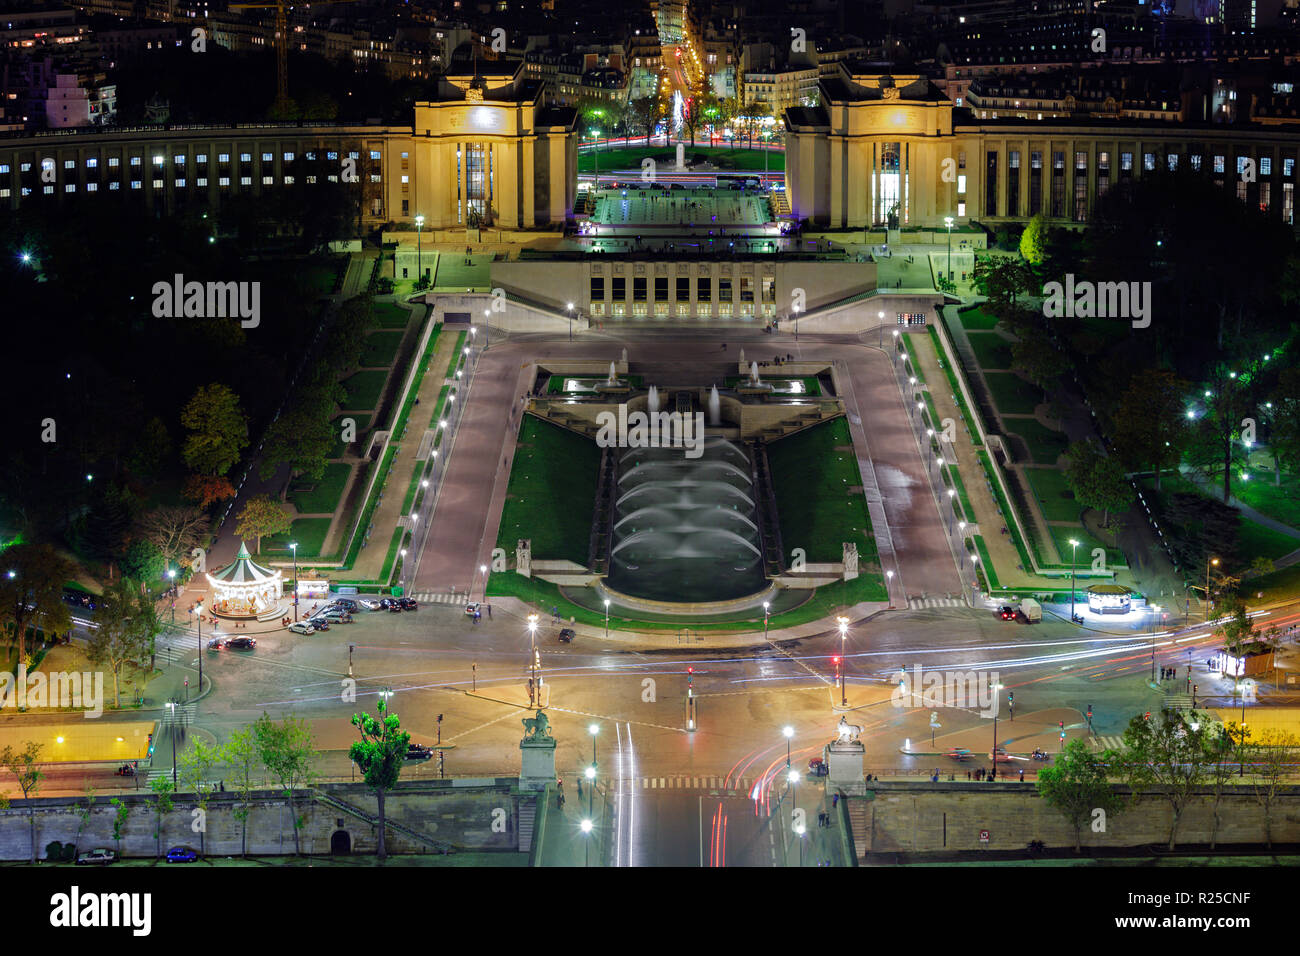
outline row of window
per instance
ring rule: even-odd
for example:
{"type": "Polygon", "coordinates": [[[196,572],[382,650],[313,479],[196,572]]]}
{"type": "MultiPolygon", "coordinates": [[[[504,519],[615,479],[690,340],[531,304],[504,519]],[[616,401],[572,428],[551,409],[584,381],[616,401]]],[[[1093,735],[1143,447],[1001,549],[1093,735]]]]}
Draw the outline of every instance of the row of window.
{"type": "MultiPolygon", "coordinates": [[[[194,179],[195,188],[208,188],[210,181],[209,177],[201,176],[194,179]]],[[[183,176],[173,179],[174,188],[183,189],[188,187],[189,180],[183,176]]],[[[233,177],[222,176],[217,178],[217,186],[222,187],[230,187],[233,177]]],[[[108,191],[118,191],[124,183],[113,179],[106,184],[108,191]]],[[[151,180],[152,189],[157,190],[165,189],[165,180],[156,178],[151,180]]],[[[129,182],[129,188],[134,190],[143,188],[144,180],[132,178],[129,182]]],[[[247,187],[252,185],[253,176],[239,176],[238,181],[240,186],[247,187]]],[[[97,192],[100,184],[95,182],[88,182],[83,185],[86,192],[97,192]]],[[[263,176],[260,183],[264,186],[275,186],[275,176],[263,176]]],[[[50,183],[42,186],[42,194],[51,195],[56,192],[56,187],[50,183]]],[[[77,184],[68,183],[63,186],[64,193],[75,193],[78,189],[77,184]]],[[[10,198],[12,191],[9,187],[0,187],[0,199],[10,198]]],[[[295,176],[282,176],[283,185],[291,186],[295,184],[295,176]]],[[[317,176],[308,176],[303,178],[308,185],[314,185],[319,181],[317,176]]],[[[24,197],[31,195],[35,191],[28,187],[22,187],[19,194],[24,197]]],[[[339,182],[338,175],[331,175],[325,178],[331,182],[339,182]]],[[[372,176],[372,182],[379,182],[379,176],[372,176]]]]}
{"type": "MultiPolygon", "coordinates": [[[[718,302],[731,304],[734,292],[738,291],[740,303],[751,303],[755,301],[754,281],[753,277],[741,276],[735,283],[729,278],[721,278],[717,280],[718,302]]],[[[711,277],[697,277],[695,281],[695,301],[706,303],[712,301],[713,281],[711,277]]],[[[683,303],[691,301],[691,277],[675,277],[674,300],[683,303]]],[[[627,301],[627,282],[625,277],[615,276],[610,279],[610,298],[615,302],[627,301]]],[[[604,276],[591,276],[590,281],[590,300],[594,303],[604,301],[606,297],[606,284],[604,276]]],[[[646,302],[648,293],[648,277],[632,277],[632,302],[646,302]]],[[[661,303],[669,301],[669,277],[654,277],[654,301],[661,303]]],[[[775,303],[775,277],[765,276],[761,280],[761,295],[763,303],[775,303]]]]}
{"type": "MultiPolygon", "coordinates": [[[[84,166],[88,169],[99,168],[100,162],[99,157],[91,157],[84,160],[84,166]]],[[[173,154],[172,161],[175,166],[184,166],[188,160],[186,154],[173,154]]],[[[109,169],[121,166],[121,157],[112,156],[105,159],[109,169]]],[[[163,166],[166,161],[166,155],[154,154],[151,158],[153,166],[163,166]]],[[[143,166],[143,156],[129,156],[129,166],[134,167],[143,166]]],[[[340,152],[331,150],[323,153],[327,161],[338,161],[340,152]]],[[[209,161],[208,153],[199,153],[194,156],[195,163],[201,165],[209,161]]],[[[239,163],[252,163],[252,153],[242,151],[239,155],[239,163]]],[[[282,155],[284,162],[294,162],[298,154],[292,151],[286,151],[282,155]]],[[[220,163],[230,163],[232,153],[219,153],[216,160],[220,163]]],[[[318,157],[317,151],[305,151],[302,157],[308,161],[316,161],[318,157]]],[[[264,163],[274,162],[274,153],[263,152],[260,159],[264,163]]],[[[77,164],[74,159],[65,159],[62,166],[66,169],[75,169],[77,164]]],[[[381,151],[373,150],[368,152],[371,160],[377,161],[381,160],[381,151]]],[[[0,162],[0,175],[10,173],[10,164],[0,162]]],[[[54,167],[54,160],[41,160],[42,170],[54,167]]],[[[21,171],[26,172],[32,168],[32,162],[20,163],[21,171]]],[[[347,157],[355,160],[360,158],[360,152],[350,151],[347,157]]],[[[401,153],[403,161],[409,160],[409,152],[401,153]]]]}
{"type": "MultiPolygon", "coordinates": [[[[668,303],[658,302],[652,304],[643,302],[633,302],[629,313],[634,316],[647,316],[652,314],[657,317],[668,317],[672,313],[679,317],[688,317],[693,314],[707,316],[715,314],[709,303],[703,303],[701,308],[693,308],[689,302],[678,302],[671,311],[668,303]]],[[[757,315],[771,317],[776,314],[775,304],[763,304],[757,308],[753,303],[741,303],[738,309],[734,309],[732,303],[720,303],[715,313],[720,316],[729,316],[735,314],[743,317],[757,315]]],[[[629,315],[628,305],[623,302],[612,302],[607,309],[606,303],[597,301],[590,304],[590,314],[594,317],[603,317],[607,315],[617,318],[629,315]]]]}

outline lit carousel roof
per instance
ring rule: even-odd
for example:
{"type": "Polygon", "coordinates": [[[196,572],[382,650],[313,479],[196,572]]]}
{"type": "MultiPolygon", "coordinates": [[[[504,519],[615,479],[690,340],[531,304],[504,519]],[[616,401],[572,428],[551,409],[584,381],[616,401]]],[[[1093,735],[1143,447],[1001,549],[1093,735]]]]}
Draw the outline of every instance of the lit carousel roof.
{"type": "Polygon", "coordinates": [[[281,572],[257,565],[252,559],[245,545],[242,541],[235,561],[215,574],[206,575],[213,585],[257,585],[281,580],[281,572]]]}

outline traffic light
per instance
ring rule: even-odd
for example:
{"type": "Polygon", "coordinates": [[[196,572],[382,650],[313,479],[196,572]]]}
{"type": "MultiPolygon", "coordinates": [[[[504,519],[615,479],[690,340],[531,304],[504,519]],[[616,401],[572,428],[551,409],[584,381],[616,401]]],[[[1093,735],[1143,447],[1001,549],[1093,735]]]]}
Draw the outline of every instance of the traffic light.
{"type": "Polygon", "coordinates": [[[1087,710],[1087,716],[1090,721],[1093,716],[1093,710],[1091,704],[1089,704],[1087,710]]]}
{"type": "Polygon", "coordinates": [[[1058,727],[1063,730],[1064,728],[1064,724],[1063,720],[1059,720],[1061,721],[1058,721],[1058,727]]]}
{"type": "Polygon", "coordinates": [[[1146,711],[1144,715],[1144,720],[1148,720],[1148,722],[1151,718],[1151,713],[1150,711],[1146,711]]]}
{"type": "Polygon", "coordinates": [[[1011,691],[1008,694],[1008,701],[1009,705],[1014,705],[1014,695],[1011,691]]]}

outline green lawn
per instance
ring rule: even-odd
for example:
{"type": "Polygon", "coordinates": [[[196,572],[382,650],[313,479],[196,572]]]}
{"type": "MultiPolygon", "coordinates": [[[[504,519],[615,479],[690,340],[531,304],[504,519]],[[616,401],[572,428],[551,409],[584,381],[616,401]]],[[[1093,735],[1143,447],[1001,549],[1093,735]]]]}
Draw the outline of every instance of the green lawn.
{"type": "Polygon", "coordinates": [[[1038,500],[1046,521],[1078,522],[1083,509],[1074,498],[1063,472],[1053,469],[1032,467],[1023,469],[1032,490],[1038,500]]]}
{"type": "Polygon", "coordinates": [[[360,363],[360,367],[388,367],[392,365],[395,359],[403,337],[405,333],[398,331],[379,331],[370,333],[366,336],[360,363]]]}
{"type": "MultiPolygon", "coordinates": [[[[1080,542],[1079,547],[1075,549],[1076,567],[1080,573],[1091,570],[1094,559],[1094,550],[1101,547],[1105,552],[1105,570],[1127,567],[1127,562],[1122,552],[1101,542],[1081,525],[1072,528],[1053,525],[1048,528],[1057,548],[1061,563],[1067,566],[1071,564],[1071,547],[1068,540],[1073,539],[1080,542]]],[[[1039,556],[1048,559],[1048,554],[1039,556]]]]}
{"type": "Polygon", "coordinates": [[[519,442],[512,465],[497,543],[512,556],[519,538],[531,538],[533,556],[540,559],[567,559],[586,566],[600,456],[596,442],[525,414],[520,430],[519,442]]]}
{"type": "Polygon", "coordinates": [[[338,416],[333,419],[332,423],[336,436],[335,444],[329,455],[330,458],[342,458],[346,452],[348,445],[344,443],[341,436],[342,432],[341,422],[343,418],[351,418],[355,424],[355,434],[358,441],[363,438],[370,423],[370,414],[347,413],[338,416]]]}
{"type": "Polygon", "coordinates": [[[985,372],[985,378],[998,411],[1004,415],[1032,415],[1037,405],[1043,401],[1042,391],[1012,372],[985,372]]]}
{"type": "Polygon", "coordinates": [[[300,559],[305,558],[319,557],[331,522],[331,518],[304,518],[293,521],[291,533],[284,535],[269,536],[262,540],[262,555],[278,558],[286,558],[292,555],[289,543],[294,541],[298,543],[297,555],[300,559]]]}
{"type": "Polygon", "coordinates": [[[983,304],[967,310],[963,310],[958,313],[961,324],[966,330],[988,331],[993,329],[999,321],[998,317],[989,312],[983,304]]]}
{"type": "Polygon", "coordinates": [[[1258,556],[1274,560],[1300,548],[1300,540],[1269,528],[1243,517],[1240,522],[1239,539],[1243,560],[1248,563],[1258,556]]]}
{"type": "MultiPolygon", "coordinates": [[[[603,174],[615,170],[641,170],[642,159],[648,157],[655,161],[659,170],[665,172],[676,168],[676,145],[669,147],[623,147],[597,150],[585,149],[579,153],[578,170],[583,173],[594,173],[598,165],[603,174]]],[[[685,161],[704,160],[722,170],[759,171],[764,170],[764,150],[726,147],[689,146],[685,150],[685,161]]],[[[767,169],[772,172],[784,170],[784,152],[768,151],[767,169]]]]}
{"type": "MultiPolygon", "coordinates": [[[[1274,478],[1272,472],[1255,470],[1249,481],[1241,481],[1237,475],[1233,483],[1233,493],[1240,501],[1264,515],[1300,531],[1300,478],[1285,474],[1280,487],[1274,485],[1274,478]]],[[[1221,473],[1216,478],[1221,484],[1221,473]]]]}
{"type": "Polygon", "coordinates": [[[1037,419],[1009,419],[1007,423],[1007,430],[1021,437],[1026,443],[1033,464],[1055,466],[1058,458],[1065,450],[1068,444],[1068,438],[1065,433],[1042,425],[1037,419]]]}
{"type": "Polygon", "coordinates": [[[377,326],[382,329],[389,329],[404,330],[409,323],[413,314],[411,310],[402,307],[393,302],[376,302],[373,308],[377,326]]]}
{"type": "Polygon", "coordinates": [[[351,473],[352,465],[343,463],[328,463],[322,479],[318,481],[307,478],[298,478],[291,487],[288,498],[302,514],[332,514],[337,508],[351,473]]]}
{"type": "Polygon", "coordinates": [[[876,561],[877,550],[847,422],[842,416],[771,443],[767,447],[786,558],[796,548],[804,549],[810,562],[837,562],[843,559],[843,542],[857,542],[861,563],[876,561]]]}
{"type": "Polygon", "coordinates": [[[1006,369],[1011,367],[1011,348],[1010,343],[995,332],[969,332],[968,337],[978,362],[984,370],[997,369],[1006,369]]]}
{"type": "Polygon", "coordinates": [[[387,370],[367,370],[354,373],[342,383],[347,393],[344,405],[345,410],[373,410],[379,402],[383,387],[388,375],[387,370]]]}
{"type": "Polygon", "coordinates": [[[926,384],[926,380],[917,360],[916,355],[916,347],[913,343],[911,335],[904,335],[902,338],[907,356],[907,366],[906,370],[909,376],[916,377],[918,384],[926,384]]]}
{"type": "Polygon", "coordinates": [[[471,255],[471,265],[464,265],[464,256],[459,256],[453,253],[439,256],[436,272],[434,276],[434,288],[455,291],[463,291],[468,288],[485,289],[490,285],[490,266],[494,258],[492,254],[471,255]]]}
{"type": "Polygon", "coordinates": [[[344,255],[317,261],[310,265],[296,268],[295,273],[299,286],[305,290],[318,296],[328,295],[332,293],[341,273],[346,267],[348,257],[344,255]]]}

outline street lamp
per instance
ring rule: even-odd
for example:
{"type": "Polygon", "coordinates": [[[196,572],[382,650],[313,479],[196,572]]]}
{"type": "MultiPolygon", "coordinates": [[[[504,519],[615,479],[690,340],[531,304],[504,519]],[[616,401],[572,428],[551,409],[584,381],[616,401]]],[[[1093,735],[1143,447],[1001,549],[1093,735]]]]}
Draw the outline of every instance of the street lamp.
{"type": "Polygon", "coordinates": [[[850,620],[844,616],[839,616],[837,619],[841,640],[841,678],[842,706],[847,707],[846,684],[846,672],[847,668],[846,649],[847,628],[850,620]]]}
{"type": "Polygon", "coordinates": [[[887,596],[890,602],[890,607],[893,607],[892,579],[895,572],[891,570],[886,571],[887,581],[887,596]]]}
{"type": "Polygon", "coordinates": [[[894,340],[894,358],[897,366],[898,354],[898,339],[899,333],[897,329],[892,332],[894,340]]]}
{"type": "Polygon", "coordinates": [[[568,315],[569,333],[569,341],[572,341],[573,321],[573,310],[574,306],[572,302],[569,302],[566,307],[568,315]]]}
{"type": "Polygon", "coordinates": [[[485,323],[485,345],[484,349],[490,347],[490,317],[491,313],[489,309],[484,311],[485,323]]]}
{"type": "Polygon", "coordinates": [[[791,769],[791,739],[794,733],[793,727],[789,726],[785,726],[783,729],[783,733],[787,740],[787,769],[791,769]]]}
{"type": "MultiPolygon", "coordinates": [[[[594,763],[585,770],[584,775],[588,782],[588,796],[589,800],[588,813],[589,817],[593,815],[593,810],[594,782],[596,775],[596,769],[594,763]]],[[[594,747],[594,737],[593,739],[593,749],[594,747]]]]}
{"type": "Polygon", "coordinates": [[[794,336],[796,343],[798,338],[798,315],[800,310],[796,305],[793,309],[794,327],[794,336]]]}
{"type": "Polygon", "coordinates": [[[588,838],[585,842],[585,856],[586,860],[585,865],[589,866],[590,835],[593,829],[593,824],[591,819],[583,819],[580,824],[580,828],[583,834],[588,838]]]}
{"type": "Polygon", "coordinates": [[[768,638],[768,632],[770,612],[770,603],[766,601],[763,602],[764,622],[764,634],[765,642],[768,638]]]}
{"type": "Polygon", "coordinates": [[[290,546],[293,557],[294,601],[294,618],[295,624],[298,620],[298,606],[299,602],[297,573],[296,562],[296,554],[297,542],[291,542],[290,546]]]}
{"type": "Polygon", "coordinates": [[[421,282],[423,278],[422,265],[422,230],[425,220],[424,215],[416,215],[414,219],[415,225],[417,229],[417,280],[421,282]]]}
{"type": "Polygon", "coordinates": [[[804,824],[800,823],[795,825],[794,831],[799,838],[800,858],[800,863],[801,869],[804,865],[804,837],[806,832],[806,828],[804,824]]]}
{"type": "Polygon", "coordinates": [[[609,636],[609,615],[610,599],[604,599],[605,621],[605,634],[607,640],[609,636]]]}
{"type": "Polygon", "coordinates": [[[1216,566],[1220,563],[1217,557],[1207,561],[1206,574],[1205,601],[1206,605],[1205,618],[1208,623],[1210,617],[1210,578],[1211,566],[1216,566]]]}
{"type": "Polygon", "coordinates": [[[879,310],[878,315],[878,346],[883,349],[883,332],[884,312],[879,310]]]}
{"type": "Polygon", "coordinates": [[[944,222],[947,229],[947,267],[946,278],[950,283],[952,280],[951,255],[951,232],[954,222],[953,217],[945,217],[944,222]]]}
{"type": "Polygon", "coordinates": [[[174,580],[177,572],[173,569],[168,569],[167,574],[173,590],[173,594],[171,596],[171,623],[175,624],[175,607],[174,580]]]}
{"type": "Polygon", "coordinates": [[[531,649],[530,666],[532,673],[530,680],[530,706],[535,703],[537,690],[537,675],[536,670],[537,656],[535,639],[539,616],[536,612],[528,615],[527,624],[530,636],[531,649]]]}
{"type": "Polygon", "coordinates": [[[948,530],[951,535],[952,529],[952,520],[955,507],[954,501],[956,494],[956,489],[949,488],[947,492],[949,498],[950,504],[948,511],[948,530]]]}
{"type": "Polygon", "coordinates": [[[198,686],[198,692],[201,696],[202,688],[203,645],[201,632],[202,616],[204,609],[201,601],[195,606],[195,612],[197,616],[198,656],[198,671],[199,675],[198,686]]]}

